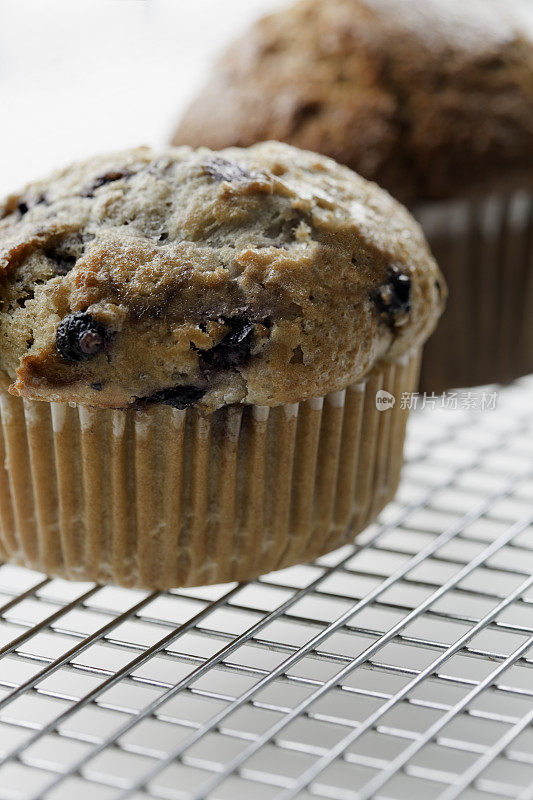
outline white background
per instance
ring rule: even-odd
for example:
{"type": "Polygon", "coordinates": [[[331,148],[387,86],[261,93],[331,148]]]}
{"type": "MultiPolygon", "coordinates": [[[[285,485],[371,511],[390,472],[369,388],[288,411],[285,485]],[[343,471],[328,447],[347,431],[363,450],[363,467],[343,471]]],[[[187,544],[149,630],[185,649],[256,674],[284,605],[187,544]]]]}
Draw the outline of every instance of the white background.
{"type": "Polygon", "coordinates": [[[253,19],[270,10],[285,4],[288,0],[0,0],[0,196],[19,188],[28,181],[45,175],[52,169],[80,157],[143,143],[161,145],[168,141],[174,123],[182,109],[203,82],[214,56],[253,19]]]}

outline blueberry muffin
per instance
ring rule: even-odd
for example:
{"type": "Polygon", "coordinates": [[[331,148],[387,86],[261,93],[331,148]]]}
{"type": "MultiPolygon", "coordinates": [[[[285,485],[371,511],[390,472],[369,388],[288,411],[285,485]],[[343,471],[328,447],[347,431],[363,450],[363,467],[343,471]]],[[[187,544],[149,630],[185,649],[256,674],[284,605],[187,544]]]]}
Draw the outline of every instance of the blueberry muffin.
{"type": "Polygon", "coordinates": [[[173,149],[156,154],[145,147],[76,164],[7,198],[0,208],[0,404],[3,428],[0,444],[0,546],[3,556],[53,574],[155,588],[247,578],[327,551],[357,533],[395,493],[406,421],[399,394],[414,389],[421,346],[436,324],[444,303],[445,285],[417,224],[389,195],[332,160],[279,143],[266,143],[244,150],[173,149]],[[384,413],[375,399],[381,391],[394,398],[384,413]]]}
{"type": "Polygon", "coordinates": [[[381,185],[410,206],[421,223],[449,285],[451,301],[436,336],[428,343],[421,373],[425,390],[511,379],[533,370],[533,324],[529,311],[533,297],[533,251],[529,245],[533,220],[533,12],[525,0],[446,0],[303,0],[256,23],[222,57],[208,85],[187,110],[174,135],[174,144],[196,143],[213,147],[246,146],[265,139],[276,139],[327,154],[381,185]]]}

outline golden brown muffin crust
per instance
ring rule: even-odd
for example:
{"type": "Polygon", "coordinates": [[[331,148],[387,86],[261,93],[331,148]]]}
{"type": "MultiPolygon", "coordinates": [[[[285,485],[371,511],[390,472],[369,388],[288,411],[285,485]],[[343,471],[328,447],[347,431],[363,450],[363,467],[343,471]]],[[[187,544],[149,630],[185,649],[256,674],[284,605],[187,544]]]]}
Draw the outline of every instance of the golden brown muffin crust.
{"type": "Polygon", "coordinates": [[[304,0],[259,21],[222,56],[207,87],[190,106],[173,137],[173,144],[198,144],[212,147],[245,146],[267,139],[277,139],[330,156],[380,184],[404,201],[442,198],[533,185],[533,44],[518,0],[304,0]]]}
{"type": "Polygon", "coordinates": [[[6,200],[0,210],[0,369],[10,377],[12,392],[29,398],[120,408],[162,402],[183,408],[196,403],[209,411],[231,403],[277,404],[294,402],[339,389],[360,378],[380,359],[396,359],[431,334],[443,305],[444,284],[419,228],[407,212],[386,193],[331,160],[278,143],[267,143],[245,150],[210,151],[181,148],[155,154],[146,147],[78,163],[6,200]]]}

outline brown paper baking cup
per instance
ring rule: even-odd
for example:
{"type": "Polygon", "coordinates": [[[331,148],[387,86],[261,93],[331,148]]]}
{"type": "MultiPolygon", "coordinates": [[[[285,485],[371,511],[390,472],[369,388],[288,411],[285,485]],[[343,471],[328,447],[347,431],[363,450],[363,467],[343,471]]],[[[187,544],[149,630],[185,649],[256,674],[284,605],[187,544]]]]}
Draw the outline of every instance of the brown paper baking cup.
{"type": "Polygon", "coordinates": [[[324,554],[351,539],[374,518],[395,493],[400,473],[407,415],[400,396],[417,388],[419,350],[397,362],[377,368],[363,381],[338,392],[296,404],[273,407],[235,405],[206,416],[193,409],[182,411],[159,405],[145,411],[116,411],[23,400],[0,391],[0,557],[51,574],[74,579],[158,589],[246,579],[324,554]],[[397,398],[394,406],[378,410],[375,396],[381,389],[397,398]]]}
{"type": "Polygon", "coordinates": [[[484,200],[425,203],[414,210],[448,284],[449,290],[448,305],[436,331],[425,346],[421,372],[421,390],[439,392],[449,388],[508,382],[533,370],[533,194],[528,191],[505,196],[492,196],[484,200]]]}

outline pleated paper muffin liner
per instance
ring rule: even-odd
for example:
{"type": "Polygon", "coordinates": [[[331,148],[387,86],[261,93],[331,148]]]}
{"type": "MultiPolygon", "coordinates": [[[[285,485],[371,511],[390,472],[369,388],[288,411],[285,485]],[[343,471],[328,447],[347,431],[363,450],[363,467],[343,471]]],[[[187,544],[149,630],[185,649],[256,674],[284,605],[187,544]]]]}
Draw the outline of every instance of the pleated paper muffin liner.
{"type": "Polygon", "coordinates": [[[193,409],[181,411],[162,405],[142,411],[117,411],[23,400],[0,391],[0,557],[50,574],[75,579],[155,589],[250,579],[260,574],[319,556],[347,542],[373,519],[396,492],[400,473],[407,415],[401,396],[416,389],[420,353],[417,349],[400,361],[375,368],[365,380],[342,391],[296,404],[273,407],[235,405],[206,416],[193,409]],[[375,400],[379,389],[392,394],[397,402],[380,411],[375,400]]]}
{"type": "Polygon", "coordinates": [[[426,344],[421,370],[421,390],[440,392],[450,388],[508,382],[533,370],[533,192],[519,192],[509,195],[496,195],[485,199],[422,204],[413,210],[420,222],[449,287],[448,305],[436,331],[426,344]]]}

